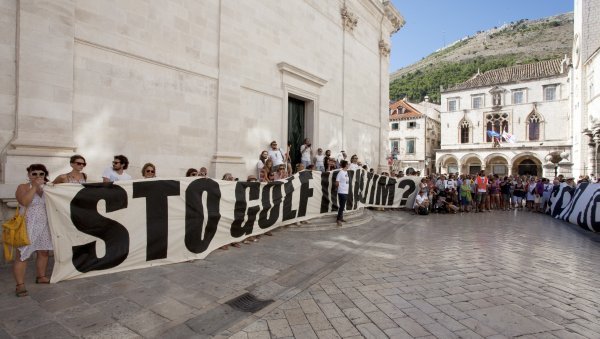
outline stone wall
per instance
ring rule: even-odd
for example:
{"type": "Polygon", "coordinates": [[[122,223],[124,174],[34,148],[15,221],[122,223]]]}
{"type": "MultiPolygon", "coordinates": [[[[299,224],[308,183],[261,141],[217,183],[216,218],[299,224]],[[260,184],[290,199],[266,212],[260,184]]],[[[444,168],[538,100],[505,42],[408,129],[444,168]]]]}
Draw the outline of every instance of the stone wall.
{"type": "Polygon", "coordinates": [[[52,178],[69,170],[68,157],[77,153],[85,156],[88,163],[86,170],[91,181],[98,181],[115,154],[126,154],[130,161],[129,173],[135,178],[141,178],[140,168],[145,162],[154,162],[159,177],[183,176],[187,168],[209,167],[209,176],[220,178],[225,171],[242,178],[253,172],[259,153],[275,139],[283,146],[287,139],[287,97],[295,97],[306,101],[307,119],[306,136],[311,137],[314,145],[337,152],[343,149],[376,167],[384,164],[387,147],[388,59],[389,36],[402,24],[401,16],[390,4],[377,1],[283,1],[273,0],[186,2],[56,0],[49,2],[0,0],[0,113],[3,122],[0,133],[2,179],[0,183],[0,200],[12,199],[15,185],[24,181],[26,165],[36,162],[47,164],[52,178]]]}

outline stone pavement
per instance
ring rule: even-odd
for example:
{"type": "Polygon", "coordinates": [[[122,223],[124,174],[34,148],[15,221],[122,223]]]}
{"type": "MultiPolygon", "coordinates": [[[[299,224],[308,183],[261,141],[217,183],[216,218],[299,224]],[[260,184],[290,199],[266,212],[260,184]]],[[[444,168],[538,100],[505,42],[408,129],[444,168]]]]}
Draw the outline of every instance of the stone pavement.
{"type": "MultiPolygon", "coordinates": [[[[256,243],[213,253],[207,259],[46,285],[28,284],[29,298],[16,298],[13,293],[14,285],[8,265],[0,268],[0,281],[4,287],[0,295],[0,337],[150,337],[173,338],[201,337],[266,338],[295,337],[320,338],[356,337],[375,338],[508,338],[600,338],[600,236],[543,215],[519,211],[455,215],[412,216],[405,211],[370,212],[373,218],[365,224],[339,229],[319,227],[282,228],[256,243]],[[246,292],[262,300],[274,301],[255,313],[241,311],[226,302],[246,292]]],[[[28,281],[33,282],[34,274],[30,264],[28,281]]]]}

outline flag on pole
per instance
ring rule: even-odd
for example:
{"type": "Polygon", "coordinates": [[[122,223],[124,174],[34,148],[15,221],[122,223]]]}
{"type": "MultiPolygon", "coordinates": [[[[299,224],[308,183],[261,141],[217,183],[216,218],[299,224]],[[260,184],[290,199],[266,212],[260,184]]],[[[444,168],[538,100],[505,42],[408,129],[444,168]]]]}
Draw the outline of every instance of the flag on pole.
{"type": "Polygon", "coordinates": [[[507,142],[512,143],[516,143],[517,141],[517,140],[516,136],[512,135],[505,131],[505,132],[502,133],[502,138],[504,138],[507,142]]]}

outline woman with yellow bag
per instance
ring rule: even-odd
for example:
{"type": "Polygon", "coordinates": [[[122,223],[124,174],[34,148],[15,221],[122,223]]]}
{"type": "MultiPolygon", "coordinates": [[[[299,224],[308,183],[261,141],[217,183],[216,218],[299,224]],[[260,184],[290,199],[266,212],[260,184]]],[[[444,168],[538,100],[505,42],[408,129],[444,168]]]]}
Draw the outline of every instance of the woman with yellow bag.
{"type": "Polygon", "coordinates": [[[19,185],[16,191],[16,198],[22,211],[25,211],[25,218],[30,244],[18,248],[18,253],[13,265],[13,272],[16,282],[16,297],[28,296],[24,281],[27,263],[26,260],[36,251],[36,269],[37,273],[35,282],[38,284],[47,284],[51,281],[46,275],[49,251],[53,249],[50,234],[46,210],[43,188],[48,179],[48,171],[43,164],[32,164],[27,168],[29,183],[19,185]]]}

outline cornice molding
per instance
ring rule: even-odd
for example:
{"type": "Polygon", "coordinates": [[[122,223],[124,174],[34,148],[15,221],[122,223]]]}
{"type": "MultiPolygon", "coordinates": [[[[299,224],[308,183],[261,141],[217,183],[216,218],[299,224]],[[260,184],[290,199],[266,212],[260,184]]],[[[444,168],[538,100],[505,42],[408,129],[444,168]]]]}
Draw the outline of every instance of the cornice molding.
{"type": "Polygon", "coordinates": [[[300,78],[308,81],[320,87],[324,86],[328,81],[318,76],[297,67],[289,64],[285,62],[281,62],[277,64],[280,71],[285,74],[286,73],[300,78]]]}

